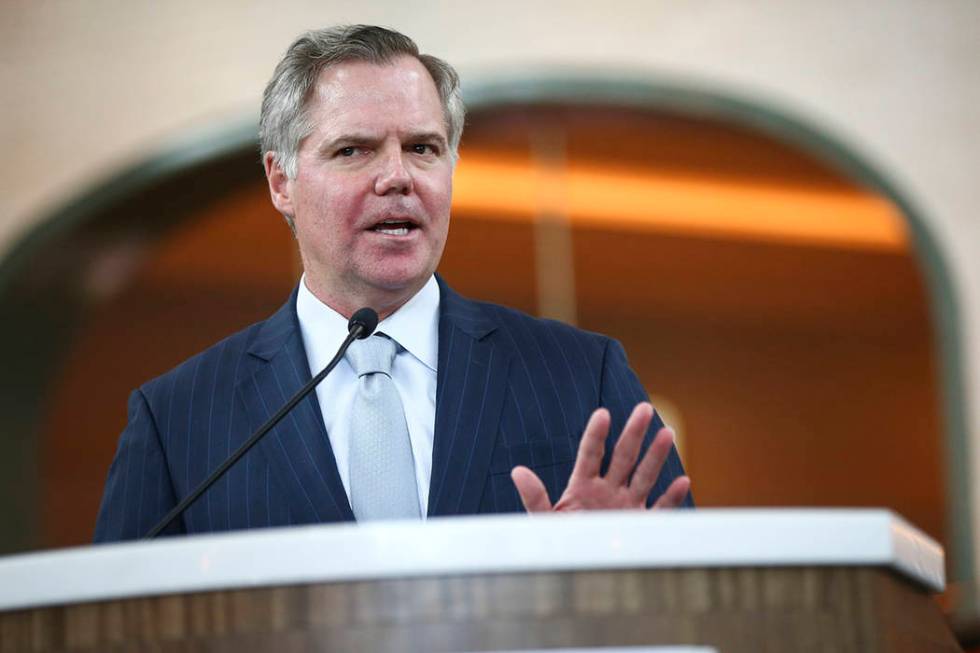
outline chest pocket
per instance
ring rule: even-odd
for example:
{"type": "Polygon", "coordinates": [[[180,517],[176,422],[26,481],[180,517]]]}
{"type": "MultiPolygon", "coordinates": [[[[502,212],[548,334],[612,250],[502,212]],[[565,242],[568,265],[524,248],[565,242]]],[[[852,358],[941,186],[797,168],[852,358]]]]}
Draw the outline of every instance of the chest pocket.
{"type": "Polygon", "coordinates": [[[496,444],[491,461],[491,474],[509,473],[515,466],[522,465],[537,471],[558,465],[568,467],[569,473],[574,463],[577,451],[577,444],[568,438],[559,438],[552,440],[538,441],[513,445],[496,444]]]}

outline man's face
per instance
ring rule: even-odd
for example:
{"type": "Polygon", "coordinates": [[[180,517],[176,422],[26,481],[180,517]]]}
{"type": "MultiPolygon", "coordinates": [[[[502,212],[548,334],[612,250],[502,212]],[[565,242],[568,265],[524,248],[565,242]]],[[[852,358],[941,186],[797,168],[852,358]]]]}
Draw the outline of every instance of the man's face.
{"type": "Polygon", "coordinates": [[[292,215],[310,291],[344,315],[366,304],[385,312],[395,309],[419,290],[438,265],[448,232],[453,165],[440,98],[430,75],[416,58],[401,57],[386,65],[357,62],[342,63],[323,70],[307,109],[313,131],[299,145],[297,178],[287,180],[268,154],[265,161],[274,203],[281,212],[292,215]]]}

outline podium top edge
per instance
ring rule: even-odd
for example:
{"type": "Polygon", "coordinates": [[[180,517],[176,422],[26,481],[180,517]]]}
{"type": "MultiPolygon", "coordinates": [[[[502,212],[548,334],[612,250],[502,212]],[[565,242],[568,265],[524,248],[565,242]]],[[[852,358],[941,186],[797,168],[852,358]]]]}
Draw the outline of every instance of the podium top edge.
{"type": "Polygon", "coordinates": [[[940,545],[891,511],[872,509],[702,509],[649,513],[616,511],[535,516],[513,515],[437,518],[428,520],[306,526],[159,539],[155,541],[105,544],[0,557],[0,611],[130,597],[290,584],[436,576],[549,571],[787,566],[871,566],[887,568],[934,592],[945,588],[944,555],[940,545]]]}

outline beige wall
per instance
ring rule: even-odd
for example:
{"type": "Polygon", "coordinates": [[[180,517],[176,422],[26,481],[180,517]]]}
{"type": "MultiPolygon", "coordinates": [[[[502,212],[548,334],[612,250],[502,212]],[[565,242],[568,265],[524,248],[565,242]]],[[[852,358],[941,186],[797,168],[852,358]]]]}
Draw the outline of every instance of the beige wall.
{"type": "MultiPolygon", "coordinates": [[[[375,22],[399,28],[416,38],[425,50],[444,56],[462,69],[464,81],[571,65],[596,70],[626,68],[635,73],[680,80],[787,108],[840,136],[900,185],[924,213],[949,259],[965,320],[968,397],[980,367],[980,192],[980,3],[969,0],[906,0],[756,1],[714,0],[537,2],[506,0],[489,3],[445,2],[246,2],[234,0],[147,2],[7,0],[0,8],[0,144],[0,254],[51,208],[104,175],[193,130],[256,115],[259,94],[279,54],[301,29],[339,22],[375,22]]],[[[980,441],[980,401],[968,406],[971,436],[980,441]]],[[[980,446],[973,446],[973,469],[980,469],[980,446]]],[[[974,484],[974,506],[980,506],[980,484],[974,484]]]]}

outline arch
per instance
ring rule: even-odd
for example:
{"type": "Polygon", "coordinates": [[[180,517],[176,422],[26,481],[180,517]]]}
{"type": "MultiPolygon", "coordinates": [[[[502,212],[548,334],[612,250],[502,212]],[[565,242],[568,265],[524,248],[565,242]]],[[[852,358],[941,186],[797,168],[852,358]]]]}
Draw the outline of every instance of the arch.
{"type": "Polygon", "coordinates": [[[974,579],[973,512],[970,485],[969,455],[970,445],[966,414],[961,323],[955,285],[945,258],[924,214],[907,194],[874,162],[829,129],[771,101],[744,97],[687,84],[644,78],[589,75],[549,75],[543,76],[488,80],[467,89],[467,106],[483,110],[512,105],[581,101],[597,102],[647,109],[672,110],[691,115],[723,119],[752,128],[797,146],[890,200],[906,219],[913,248],[921,262],[930,298],[930,310],[941,371],[940,385],[945,436],[946,508],[949,517],[950,567],[952,580],[974,579]]]}
{"type": "MultiPolygon", "coordinates": [[[[71,332],[73,320],[84,310],[85,300],[67,287],[42,299],[32,296],[38,276],[66,274],[81,258],[61,262],[52,270],[37,270],[37,260],[57,254],[61,242],[90,228],[153,233],[162,226],[141,223],[138,217],[121,224],[128,198],[152,193],[169,199],[173,213],[203,198],[201,192],[188,192],[184,183],[202,170],[224,171],[216,177],[227,189],[259,173],[255,123],[244,121],[190,134],[137,165],[112,176],[45,217],[9,251],[0,264],[0,332],[9,352],[4,385],[14,390],[0,399],[10,429],[0,461],[0,498],[0,511],[11,516],[8,533],[0,532],[0,550],[21,550],[33,535],[32,505],[23,498],[37,495],[37,486],[30,471],[36,469],[37,454],[34,430],[47,373],[55,366],[62,351],[58,344],[71,332]],[[29,339],[46,345],[24,346],[29,339]]],[[[724,120],[749,127],[797,146],[889,199],[906,218],[913,246],[921,263],[930,297],[930,308],[941,372],[942,411],[945,427],[946,494],[952,579],[963,580],[974,578],[973,524],[971,499],[960,310],[950,269],[924,215],[906,193],[872,160],[828,129],[775,103],[666,80],[593,74],[543,75],[478,81],[466,85],[465,98],[471,111],[540,103],[583,102],[670,111],[724,120]]]]}

